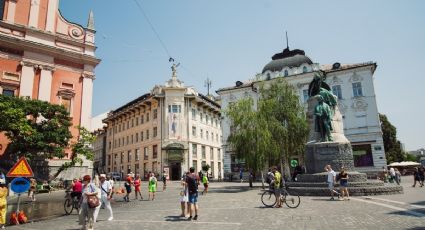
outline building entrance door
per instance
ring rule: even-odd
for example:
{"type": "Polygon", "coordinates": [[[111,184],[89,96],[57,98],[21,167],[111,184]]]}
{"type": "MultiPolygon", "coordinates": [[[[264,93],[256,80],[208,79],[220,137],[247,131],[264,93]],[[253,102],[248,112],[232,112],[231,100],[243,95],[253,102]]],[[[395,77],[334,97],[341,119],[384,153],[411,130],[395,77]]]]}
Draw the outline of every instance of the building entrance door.
{"type": "Polygon", "coordinates": [[[172,162],[174,163],[170,163],[170,169],[171,173],[170,178],[172,180],[180,180],[182,175],[181,168],[181,163],[179,162],[172,162]]]}

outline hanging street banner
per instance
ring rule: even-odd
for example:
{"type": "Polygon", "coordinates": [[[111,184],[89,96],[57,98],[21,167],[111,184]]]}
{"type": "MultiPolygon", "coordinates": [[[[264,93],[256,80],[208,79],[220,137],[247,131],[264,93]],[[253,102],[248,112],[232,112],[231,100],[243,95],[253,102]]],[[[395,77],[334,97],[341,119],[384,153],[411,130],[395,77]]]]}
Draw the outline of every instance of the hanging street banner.
{"type": "Polygon", "coordinates": [[[33,177],[33,172],[26,159],[24,158],[26,157],[21,157],[19,160],[11,169],[7,174],[6,176],[9,177],[33,177]]]}

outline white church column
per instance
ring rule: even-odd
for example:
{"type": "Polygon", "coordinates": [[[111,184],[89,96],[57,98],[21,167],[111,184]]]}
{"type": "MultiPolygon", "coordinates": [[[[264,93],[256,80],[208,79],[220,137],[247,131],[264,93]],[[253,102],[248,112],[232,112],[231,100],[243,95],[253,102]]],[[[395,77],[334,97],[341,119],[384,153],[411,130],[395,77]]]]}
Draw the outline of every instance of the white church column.
{"type": "Polygon", "coordinates": [[[40,11],[39,6],[39,0],[31,0],[30,7],[29,25],[31,27],[36,27],[38,26],[38,22],[39,12],[40,11]]]}
{"type": "Polygon", "coordinates": [[[7,21],[11,23],[15,22],[14,21],[16,9],[16,4],[17,0],[9,0],[8,2],[8,6],[6,20],[7,21]]]}
{"type": "Polygon", "coordinates": [[[54,70],[54,68],[50,66],[43,66],[41,70],[40,80],[39,84],[39,88],[38,99],[40,100],[49,102],[51,97],[51,96],[52,74],[54,70]]]}
{"type": "Polygon", "coordinates": [[[55,20],[58,7],[58,0],[49,0],[48,5],[47,15],[46,26],[46,31],[54,33],[55,31],[55,20]]]}
{"type": "Polygon", "coordinates": [[[90,130],[91,118],[92,101],[93,87],[93,81],[95,78],[95,76],[91,74],[82,74],[83,80],[82,100],[81,109],[81,117],[80,126],[85,127],[85,128],[90,130]]]}
{"type": "Polygon", "coordinates": [[[34,71],[34,65],[31,63],[25,62],[21,62],[22,68],[21,80],[20,85],[19,96],[22,97],[27,97],[32,98],[33,89],[34,79],[35,74],[34,71]]]}

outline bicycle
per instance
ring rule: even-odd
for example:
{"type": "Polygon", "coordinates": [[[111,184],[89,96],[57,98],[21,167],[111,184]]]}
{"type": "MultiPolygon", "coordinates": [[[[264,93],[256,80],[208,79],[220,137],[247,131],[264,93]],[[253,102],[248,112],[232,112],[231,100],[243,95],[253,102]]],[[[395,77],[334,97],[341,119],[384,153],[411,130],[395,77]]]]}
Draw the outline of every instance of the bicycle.
{"type": "Polygon", "coordinates": [[[78,196],[76,196],[72,197],[71,194],[73,192],[69,191],[65,191],[66,194],[65,199],[66,197],[64,204],[64,209],[66,214],[69,215],[70,215],[75,208],[78,214],[79,209],[79,200],[78,196]]]}
{"type": "MultiPolygon", "coordinates": [[[[286,188],[281,188],[281,193],[280,198],[282,203],[284,203],[290,208],[297,208],[300,204],[300,199],[299,195],[292,195],[288,192],[288,188],[286,185],[286,188]]],[[[261,196],[261,200],[263,204],[267,207],[272,207],[276,204],[277,200],[275,194],[275,190],[273,189],[269,189],[264,191],[264,192],[261,196]]]]}

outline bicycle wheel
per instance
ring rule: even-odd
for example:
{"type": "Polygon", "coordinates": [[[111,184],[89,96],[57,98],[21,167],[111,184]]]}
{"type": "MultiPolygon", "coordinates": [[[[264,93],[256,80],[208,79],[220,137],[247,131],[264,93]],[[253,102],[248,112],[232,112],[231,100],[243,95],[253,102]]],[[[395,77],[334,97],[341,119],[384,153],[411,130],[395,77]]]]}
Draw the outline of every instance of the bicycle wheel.
{"type": "Polygon", "coordinates": [[[291,195],[287,192],[289,191],[284,190],[282,195],[284,196],[284,201],[286,205],[290,208],[297,208],[299,206],[300,202],[300,197],[297,195],[291,195]]]}
{"type": "Polygon", "coordinates": [[[66,214],[69,215],[71,214],[74,208],[74,207],[73,203],[71,199],[66,199],[64,203],[64,209],[66,214]]]}
{"type": "Polygon", "coordinates": [[[273,207],[276,203],[276,198],[275,194],[271,191],[266,191],[262,194],[261,199],[262,203],[267,207],[273,207]]]}

